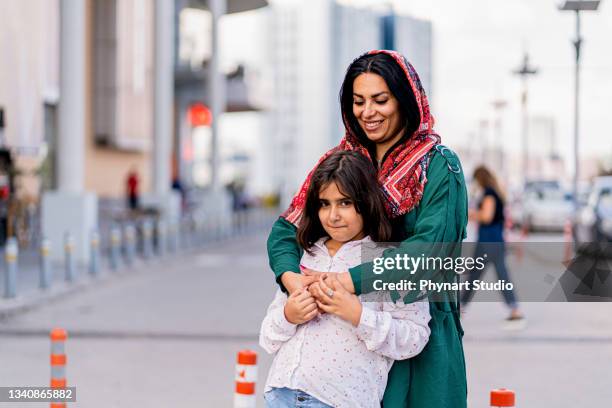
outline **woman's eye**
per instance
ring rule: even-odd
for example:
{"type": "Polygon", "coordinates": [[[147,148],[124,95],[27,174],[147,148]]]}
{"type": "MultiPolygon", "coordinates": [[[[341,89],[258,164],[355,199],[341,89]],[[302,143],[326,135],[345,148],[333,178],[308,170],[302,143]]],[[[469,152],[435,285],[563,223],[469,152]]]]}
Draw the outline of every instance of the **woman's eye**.
{"type": "Polygon", "coordinates": [[[388,100],[379,100],[375,101],[375,102],[380,105],[385,105],[383,104],[387,103],[388,100]]]}
{"type": "Polygon", "coordinates": [[[350,200],[345,200],[340,202],[341,206],[346,206],[344,207],[350,206],[352,205],[352,201],[350,200]]]}
{"type": "Polygon", "coordinates": [[[365,103],[362,101],[354,101],[353,104],[357,106],[361,106],[365,103]]]}
{"type": "Polygon", "coordinates": [[[328,203],[323,201],[320,202],[320,207],[323,208],[323,207],[327,207],[328,203]]]}

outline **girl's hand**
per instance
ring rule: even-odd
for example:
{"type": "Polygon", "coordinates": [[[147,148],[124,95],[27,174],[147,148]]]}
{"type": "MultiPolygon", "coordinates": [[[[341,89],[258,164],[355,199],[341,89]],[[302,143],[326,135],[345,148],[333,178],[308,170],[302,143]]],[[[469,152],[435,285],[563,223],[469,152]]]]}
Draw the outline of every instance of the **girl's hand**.
{"type": "MultiPolygon", "coordinates": [[[[355,293],[355,289],[349,272],[341,272],[333,275],[336,277],[338,282],[342,285],[344,289],[350,293],[355,293]]],[[[306,276],[316,278],[316,281],[320,277],[327,275],[326,273],[309,269],[307,268],[302,268],[302,273],[306,276]]]]}
{"type": "Polygon", "coordinates": [[[316,277],[308,276],[298,273],[288,271],[281,274],[281,281],[287,290],[289,294],[291,294],[298,290],[309,286],[312,282],[316,281],[316,277]]]}
{"type": "Polygon", "coordinates": [[[362,305],[357,296],[347,291],[334,274],[328,274],[324,280],[322,275],[319,277],[318,284],[313,286],[311,292],[315,292],[316,302],[317,307],[324,311],[335,315],[357,327],[361,318],[362,309],[362,305]]]}
{"type": "MultiPolygon", "coordinates": [[[[318,277],[317,280],[308,286],[307,290],[314,296],[316,301],[316,295],[320,289],[319,290],[320,287],[318,281],[318,277]]],[[[326,313],[322,308],[317,307],[318,313],[320,315],[322,315],[326,313]]],[[[321,275],[323,279],[326,279],[326,274],[324,273],[321,275]]]]}
{"type": "Polygon", "coordinates": [[[284,310],[285,317],[287,321],[293,324],[302,324],[307,322],[314,318],[317,314],[317,306],[314,298],[306,289],[298,289],[289,295],[287,302],[285,305],[284,310]]]}

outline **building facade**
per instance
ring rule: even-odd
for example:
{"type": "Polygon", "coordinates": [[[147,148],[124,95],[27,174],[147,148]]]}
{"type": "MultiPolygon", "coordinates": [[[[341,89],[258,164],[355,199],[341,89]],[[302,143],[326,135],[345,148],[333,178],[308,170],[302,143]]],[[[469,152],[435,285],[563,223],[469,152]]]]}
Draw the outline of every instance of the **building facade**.
{"type": "Polygon", "coordinates": [[[309,172],[323,153],[338,143],[344,134],[339,102],[339,92],[347,68],[356,57],[370,50],[384,48],[392,40],[395,49],[408,57],[420,74],[427,92],[432,90],[432,30],[431,23],[406,16],[393,15],[386,11],[369,8],[359,8],[332,0],[317,0],[306,2],[273,2],[271,13],[271,30],[275,86],[272,130],[277,167],[274,172],[277,186],[286,205],[309,172]]]}

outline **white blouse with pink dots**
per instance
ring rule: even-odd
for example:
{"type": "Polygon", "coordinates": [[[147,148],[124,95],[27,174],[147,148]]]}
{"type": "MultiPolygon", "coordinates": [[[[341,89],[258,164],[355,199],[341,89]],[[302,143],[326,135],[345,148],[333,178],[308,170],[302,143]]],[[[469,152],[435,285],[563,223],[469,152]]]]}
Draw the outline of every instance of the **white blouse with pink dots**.
{"type": "MultiPolygon", "coordinates": [[[[427,343],[430,333],[428,323],[430,318],[428,301],[424,300],[405,305],[401,299],[394,303],[387,292],[373,293],[360,297],[363,307],[360,322],[356,327],[334,315],[324,314],[302,325],[290,324],[285,317],[283,309],[288,297],[279,289],[262,323],[259,343],[268,353],[277,353],[270,369],[265,389],[285,387],[303,391],[325,403],[335,407],[359,408],[370,408],[379,407],[385,390],[388,373],[394,360],[408,359],[420,353],[427,343]]],[[[315,270],[329,272],[342,272],[361,263],[361,244],[373,241],[368,237],[344,244],[332,258],[329,253],[322,237],[312,248],[313,254],[304,253],[301,262],[305,267],[315,270]]]]}

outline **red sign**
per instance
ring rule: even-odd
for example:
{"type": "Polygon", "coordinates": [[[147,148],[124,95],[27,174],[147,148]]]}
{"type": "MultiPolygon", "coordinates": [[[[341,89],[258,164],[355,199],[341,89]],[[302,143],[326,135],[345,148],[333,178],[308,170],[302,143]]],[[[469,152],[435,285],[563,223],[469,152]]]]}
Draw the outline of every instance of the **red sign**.
{"type": "Polygon", "coordinates": [[[188,118],[190,123],[192,127],[205,126],[210,126],[212,123],[212,114],[208,107],[202,103],[195,103],[190,106],[188,113],[188,118]]]}

